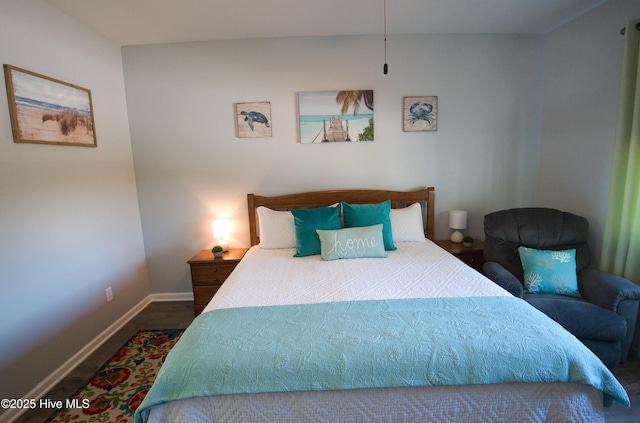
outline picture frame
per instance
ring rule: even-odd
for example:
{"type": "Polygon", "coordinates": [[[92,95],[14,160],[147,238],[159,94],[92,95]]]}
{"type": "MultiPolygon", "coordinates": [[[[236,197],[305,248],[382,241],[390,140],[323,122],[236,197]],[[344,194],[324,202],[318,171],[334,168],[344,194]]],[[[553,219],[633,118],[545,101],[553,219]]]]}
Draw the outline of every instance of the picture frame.
{"type": "Polygon", "coordinates": [[[437,131],[438,121],[438,96],[408,96],[403,98],[403,132],[437,131]]]}
{"type": "Polygon", "coordinates": [[[5,64],[4,71],[14,143],[46,144],[72,146],[97,147],[97,141],[92,103],[91,90],[81,87],[24,69],[5,64]]]}
{"type": "Polygon", "coordinates": [[[304,144],[318,144],[332,142],[343,142],[374,141],[374,90],[348,90],[344,91],[326,91],[298,92],[299,124],[299,130],[300,142],[304,144]]]}
{"type": "Polygon", "coordinates": [[[236,103],[236,126],[238,138],[255,138],[272,137],[272,125],[271,106],[270,102],[247,102],[245,103],[236,103]]]}

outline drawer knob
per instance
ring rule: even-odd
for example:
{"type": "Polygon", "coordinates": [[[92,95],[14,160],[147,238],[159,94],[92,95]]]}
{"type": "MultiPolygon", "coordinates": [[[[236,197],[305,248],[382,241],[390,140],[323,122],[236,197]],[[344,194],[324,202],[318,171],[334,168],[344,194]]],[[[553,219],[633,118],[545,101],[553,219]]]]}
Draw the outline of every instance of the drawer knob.
{"type": "Polygon", "coordinates": [[[212,272],[215,272],[213,273],[217,272],[217,268],[212,268],[212,272]]]}

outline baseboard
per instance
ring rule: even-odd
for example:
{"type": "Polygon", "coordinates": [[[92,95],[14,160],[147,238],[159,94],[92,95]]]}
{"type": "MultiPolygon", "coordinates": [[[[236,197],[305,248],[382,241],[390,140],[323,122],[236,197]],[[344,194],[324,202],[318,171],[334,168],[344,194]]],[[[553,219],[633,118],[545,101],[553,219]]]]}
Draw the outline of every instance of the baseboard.
{"type": "Polygon", "coordinates": [[[193,301],[194,297],[193,292],[183,292],[181,293],[162,293],[150,294],[151,302],[156,302],[177,301],[193,301]]]}
{"type": "MultiPolygon", "coordinates": [[[[183,293],[170,293],[150,294],[138,303],[103,331],[75,354],[27,393],[21,397],[39,400],[52,388],[57,384],[106,341],[119,330],[148,305],[153,302],[172,301],[193,301],[193,292],[185,292],[183,293]]],[[[4,421],[12,423],[24,413],[27,409],[10,409],[4,413],[0,414],[0,421],[4,421]]]]}

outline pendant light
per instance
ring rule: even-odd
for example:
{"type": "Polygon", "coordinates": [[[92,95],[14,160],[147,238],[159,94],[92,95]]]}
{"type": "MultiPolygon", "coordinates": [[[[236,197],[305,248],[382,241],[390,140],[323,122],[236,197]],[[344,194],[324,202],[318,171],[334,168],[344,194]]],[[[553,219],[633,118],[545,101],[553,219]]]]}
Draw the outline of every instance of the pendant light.
{"type": "Polygon", "coordinates": [[[386,23],[386,0],[383,1],[384,19],[384,59],[383,72],[385,76],[388,72],[388,67],[386,55],[387,36],[386,23]]]}

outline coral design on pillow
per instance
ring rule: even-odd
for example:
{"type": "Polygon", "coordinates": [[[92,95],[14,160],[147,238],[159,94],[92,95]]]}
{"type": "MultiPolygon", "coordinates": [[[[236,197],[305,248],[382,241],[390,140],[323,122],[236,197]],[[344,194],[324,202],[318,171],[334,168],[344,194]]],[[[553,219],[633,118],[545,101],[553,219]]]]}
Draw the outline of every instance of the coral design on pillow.
{"type": "Polygon", "coordinates": [[[542,293],[573,296],[580,296],[578,289],[576,268],[575,249],[564,250],[560,251],[544,250],[540,250],[524,247],[519,247],[518,250],[523,268],[524,284],[525,290],[530,293],[542,293]]]}

